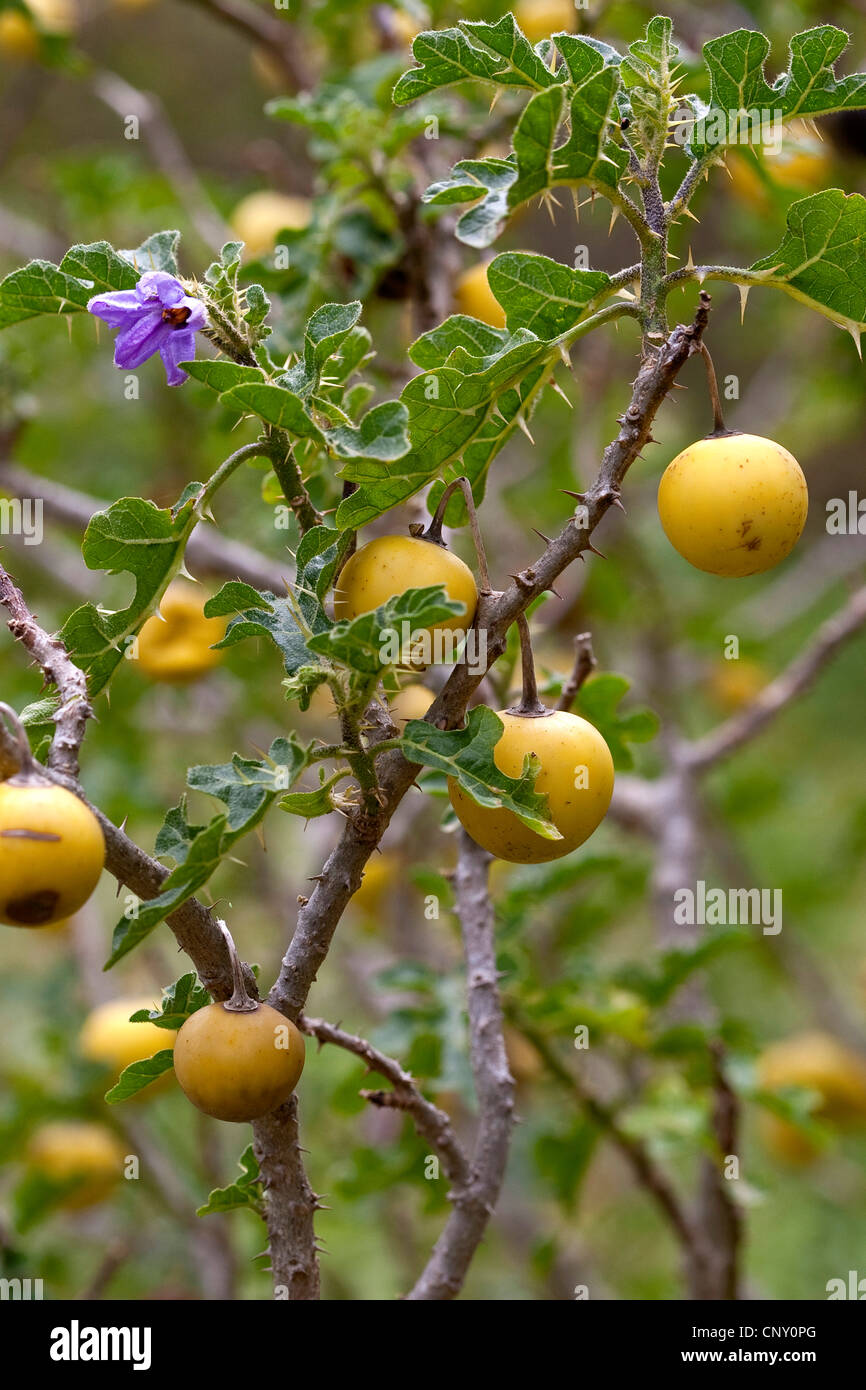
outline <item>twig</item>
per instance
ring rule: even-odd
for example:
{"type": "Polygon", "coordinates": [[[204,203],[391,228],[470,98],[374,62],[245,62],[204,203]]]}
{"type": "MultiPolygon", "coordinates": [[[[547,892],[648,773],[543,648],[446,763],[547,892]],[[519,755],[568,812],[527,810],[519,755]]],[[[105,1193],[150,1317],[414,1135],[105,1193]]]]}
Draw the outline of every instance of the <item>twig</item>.
{"type": "Polygon", "coordinates": [[[341,1047],[364,1061],[369,1071],[373,1071],[390,1081],[393,1091],[361,1091],[362,1096],[376,1106],[401,1109],[411,1117],[419,1135],[428,1140],[441,1156],[446,1174],[453,1183],[464,1183],[468,1177],[468,1163],[448,1115],[423,1096],[414,1080],[395,1059],[388,1057],[363,1038],[351,1034],[321,1019],[310,1018],[302,1015],[298,1020],[298,1028],[316,1038],[321,1045],[328,1043],[341,1047]]]}
{"type": "Polygon", "coordinates": [[[809,687],[843,644],[855,636],[866,623],[866,586],[856,591],[842,610],[824,623],[810,647],[799,656],[744,709],[713,731],[689,746],[685,754],[686,764],[693,771],[705,771],[752,739],[767,726],[774,717],[809,687]]]}
{"type": "Polygon", "coordinates": [[[320,1282],[314,1224],[315,1211],[322,1205],[311,1187],[304,1168],[299,1141],[297,1097],[293,1095],[288,1101],[253,1124],[254,1150],[266,1192],[266,1217],[270,1240],[269,1248],[275,1293],[292,1301],[316,1301],[320,1296],[320,1282]]]}
{"type": "Polygon", "coordinates": [[[593,651],[591,633],[587,632],[578,635],[574,640],[575,656],[572,672],[560,695],[556,708],[561,711],[570,711],[577,694],[597,664],[593,651]]]}
{"type": "MultiPolygon", "coordinates": [[[[654,417],[684,363],[698,348],[709,317],[709,296],[704,294],[692,325],[676,325],[666,341],[643,361],[634,383],[632,397],[618,434],[605,451],[597,480],[583,498],[584,515],[571,519],[534,564],[524,569],[504,592],[480,600],[477,625],[487,633],[487,668],[505,652],[508,628],[566,567],[591,546],[591,535],[610,507],[616,503],[626,473],[650,437],[654,417]]],[[[326,862],[305,905],[299,910],[295,932],[268,1002],[292,1019],[298,1019],[344,910],[361,881],[365,865],[418,772],[417,765],[409,763],[397,749],[383,754],[376,765],[379,782],[378,806],[349,811],[342,837],[326,862]]],[[[470,698],[483,677],[476,667],[458,663],[425,717],[438,728],[455,728],[461,724],[470,698]]]]}
{"type": "Polygon", "coordinates": [[[156,163],[171,185],[182,205],[186,207],[196,231],[204,244],[217,255],[224,244],[232,238],[231,230],[223,220],[202,184],[177,135],[167,118],[159,100],[153,93],[142,93],[118,75],[108,71],[96,71],[91,80],[91,88],[97,98],[123,120],[133,115],[138,119],[156,163]]]}
{"type": "Polygon", "coordinates": [[[302,91],[311,86],[316,78],[307,53],[302,57],[296,46],[293,28],[283,20],[271,15],[263,8],[243,0],[188,0],[249,39],[256,45],[265,49],[281,68],[292,91],[302,91]]]}
{"type": "Polygon", "coordinates": [[[56,686],[61,703],[54,717],[55,727],[48,762],[50,769],[76,779],[79,769],[79,751],[85,735],[87,720],[94,715],[89,701],[86,677],[72,661],[63,643],[57,638],[50,637],[38,624],[28,608],[20,591],[0,564],[0,603],[10,614],[8,626],[14,638],[21,643],[40,667],[47,682],[56,686]]]}
{"type": "Polygon", "coordinates": [[[689,1216],[664,1172],[658,1167],[641,1139],[632,1136],[623,1128],[615,1111],[593,1093],[584,1079],[576,1076],[562,1062],[546,1036],[522,1019],[515,1018],[515,1023],[535,1047],[553,1077],[576,1097],[589,1118],[621,1153],[628,1163],[636,1180],[648,1193],[670,1225],[684,1250],[688,1250],[694,1240],[689,1216]]]}
{"type": "Polygon", "coordinates": [[[422,1274],[406,1298],[410,1301],[442,1301],[457,1297],[495,1207],[506,1168],[514,1119],[514,1083],[509,1070],[503,1035],[503,1017],[499,992],[494,935],[494,915],[488,889],[489,855],[462,832],[455,881],[455,891],[466,956],[471,1061],[479,1109],[479,1126],[468,1180],[457,1185],[451,1195],[454,1208],[422,1274]]]}
{"type": "MultiPolygon", "coordinates": [[[[186,546],[186,558],[192,568],[200,573],[240,579],[256,588],[279,592],[283,590],[283,573],[278,565],[248,546],[213,531],[203,522],[194,531],[186,546]]],[[[109,504],[57,482],[40,477],[0,458],[0,487],[17,497],[42,500],[45,516],[83,531],[94,515],[103,512],[109,504]]]]}

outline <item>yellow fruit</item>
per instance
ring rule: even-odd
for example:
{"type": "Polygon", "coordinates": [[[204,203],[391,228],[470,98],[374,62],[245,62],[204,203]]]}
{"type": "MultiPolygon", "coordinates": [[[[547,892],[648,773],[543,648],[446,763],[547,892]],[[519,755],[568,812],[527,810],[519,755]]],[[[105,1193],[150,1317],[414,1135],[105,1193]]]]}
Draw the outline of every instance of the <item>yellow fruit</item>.
{"type": "Polygon", "coordinates": [[[178,1033],[173,1054],[176,1077],[188,1099],[202,1112],[225,1121],[242,1122],[259,1118],[286,1100],[295,1088],[305,1061],[304,1040],[296,1026],[267,1004],[259,1004],[253,1012],[230,1011],[223,1003],[214,1003],[189,1016],[178,1033]]]}
{"type": "Polygon", "coordinates": [[[785,1164],[800,1165],[811,1163],[821,1151],[810,1138],[791,1123],[776,1115],[764,1112],[760,1117],[759,1123],[761,1140],[770,1154],[785,1164]]]}
{"type": "Polygon", "coordinates": [[[403,10],[392,9],[389,14],[389,21],[394,34],[406,47],[410,47],[414,39],[424,27],[417,19],[403,10]]]}
{"type": "Polygon", "coordinates": [[[544,1063],[536,1048],[524,1034],[507,1024],[504,1029],[504,1041],[509,1068],[516,1083],[523,1085],[536,1081],[544,1074],[544,1063]]]}
{"type": "Polygon", "coordinates": [[[70,1121],[45,1124],[32,1135],[27,1148],[27,1157],[30,1169],[57,1184],[75,1183],[70,1191],[62,1198],[61,1205],[73,1209],[90,1206],[104,1199],[122,1176],[125,1152],[112,1132],[105,1126],[95,1123],[70,1121]]]}
{"type": "Polygon", "coordinates": [[[764,666],[748,658],[722,659],[713,669],[707,683],[707,690],[712,699],[725,711],[733,712],[752,702],[770,680],[764,666]]]}
{"type": "Polygon", "coordinates": [[[99,880],[105,861],[105,844],[100,824],[87,806],[64,787],[9,781],[0,784],[0,921],[14,926],[37,927],[55,924],[75,913],[91,896],[99,880]]]}
{"type": "Polygon", "coordinates": [[[367,917],[374,918],[379,914],[387,890],[399,875],[400,869],[400,862],[397,856],[391,853],[373,853],[365,867],[362,882],[351,899],[351,906],[359,910],[367,917]]]}
{"type": "MultiPolygon", "coordinates": [[[[832,161],[824,144],[803,123],[795,122],[786,129],[779,148],[760,149],[759,162],[771,183],[783,189],[803,193],[815,191],[825,186],[831,171],[832,161]]],[[[733,190],[740,199],[758,211],[765,211],[771,204],[770,192],[752,155],[734,152],[728,161],[733,190]]]]}
{"type": "Polygon", "coordinates": [[[832,1036],[818,1032],[808,1032],[785,1039],[768,1047],[759,1060],[758,1073],[761,1086],[770,1091],[790,1086],[797,1086],[816,1091],[822,1097],[815,1113],[821,1118],[836,1122],[843,1122],[866,1118],[866,1060],[832,1036]]]}
{"type": "Polygon", "coordinates": [[[230,224],[238,239],[244,242],[247,256],[253,258],[261,256],[273,249],[277,235],[286,230],[302,230],[308,226],[312,215],[312,206],[307,198],[281,194],[270,191],[261,191],[247,196],[238,203],[230,218],[230,224]]]}
{"type": "Polygon", "coordinates": [[[255,47],[252,51],[250,57],[250,65],[255,76],[264,88],[273,92],[284,92],[287,85],[287,78],[284,70],[274,58],[269,50],[264,47],[255,47]]]}
{"type": "Polygon", "coordinates": [[[77,18],[76,7],[72,0],[27,0],[28,7],[44,32],[52,34],[69,34],[76,26],[77,18]]]}
{"type": "Polygon", "coordinates": [[[418,683],[411,683],[389,699],[389,708],[395,722],[401,727],[410,721],[423,719],[435,698],[435,693],[427,687],[418,683]]]}
{"type": "Polygon", "coordinates": [[[213,649],[214,644],[222,640],[226,625],[223,619],[204,617],[205,598],[194,587],[183,582],[176,582],[170,586],[160,603],[160,612],[147,620],[138,636],[137,651],[138,665],[144,673],[156,680],[172,683],[195,681],[210,672],[221,661],[221,652],[213,649]]]}
{"type": "MultiPolygon", "coordinates": [[[[472,572],[460,558],[440,545],[422,538],[390,535],[371,540],[352,555],[341,572],[334,595],[334,612],[337,620],[349,620],[378,608],[389,599],[410,589],[443,584],[449,599],[463,604],[466,612],[433,624],[427,631],[433,634],[451,632],[461,637],[472,624],[477,606],[477,587],[472,572]]],[[[445,661],[450,658],[445,649],[455,644],[456,638],[440,644],[442,651],[435,652],[436,642],[430,644],[432,661],[445,661]]],[[[408,648],[404,654],[409,659],[408,648]]]]}
{"type": "Polygon", "coordinates": [[[604,818],[611,800],[615,771],[609,748],[597,729],[581,717],[560,710],[538,719],[500,711],[499,716],[506,728],[494,750],[494,763],[504,773],[515,778],[521,774],[525,757],[534,752],[541,763],[535,789],[548,797],[550,819],[564,838],[550,841],[524,825],[509,810],[479,806],[449,778],[449,792],[452,805],[465,830],[480,845],[499,858],[518,863],[542,863],[565,856],[588,839],[604,818]]]}
{"type": "Polygon", "coordinates": [[[495,328],[504,328],[506,324],[505,312],[494,296],[488,281],[486,264],[479,263],[464,271],[456,282],[454,296],[456,312],[478,319],[495,328]]]}
{"type": "Polygon", "coordinates": [[[532,44],[561,31],[573,32],[576,28],[575,4],[570,0],[524,0],[513,7],[514,16],[520,28],[532,44]]]}
{"type": "Polygon", "coordinates": [[[731,434],[701,439],[680,453],[667,467],[658,490],[658,509],[664,531],[676,550],[695,567],[718,576],[737,577],[752,575],[771,569],[790,553],[804,528],[808,507],[807,483],[795,458],[774,441],[749,434],[731,434]]]}
{"type": "Polygon", "coordinates": [[[8,58],[19,61],[32,61],[38,56],[40,45],[39,36],[32,20],[19,11],[5,10],[0,13],[0,51],[8,58]]]}
{"type": "Polygon", "coordinates": [[[160,1051],[173,1047],[176,1035],[174,1031],[160,1028],[149,1022],[130,1022],[131,1014],[144,1009],[154,1010],[155,1005],[151,997],[112,1000],[97,1007],[90,1013],[83,1026],[79,1041],[82,1055],[89,1060],[103,1064],[117,1076],[127,1067],[160,1051]]]}

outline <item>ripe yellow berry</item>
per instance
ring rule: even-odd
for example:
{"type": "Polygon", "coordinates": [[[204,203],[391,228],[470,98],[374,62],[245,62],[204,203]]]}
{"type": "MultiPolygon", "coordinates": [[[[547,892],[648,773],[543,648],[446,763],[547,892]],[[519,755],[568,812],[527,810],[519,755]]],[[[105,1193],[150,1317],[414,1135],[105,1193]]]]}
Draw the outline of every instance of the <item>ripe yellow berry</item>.
{"type": "Polygon", "coordinates": [[[312,215],[312,205],[307,198],[268,191],[261,191],[249,195],[239,202],[230,217],[230,224],[238,239],[244,242],[247,256],[251,258],[259,257],[272,250],[279,233],[286,230],[302,230],[308,226],[312,215]]]}
{"type": "Polygon", "coordinates": [[[221,1120],[243,1122],[259,1118],[286,1100],[295,1088],[305,1061],[304,1040],[296,1026],[266,1003],[248,1012],[229,1010],[223,1003],[214,1003],[189,1016],[177,1035],[174,1051],[175,1074],[187,1098],[201,1111],[221,1120]]]}
{"type": "Polygon", "coordinates": [[[422,588],[440,584],[444,586],[448,599],[464,604],[465,612],[431,625],[429,632],[452,632],[460,636],[471,626],[476,611],[478,595],[474,576],[468,566],[452,552],[434,542],[422,538],[390,535],[371,540],[352,555],[341,572],[334,594],[334,612],[337,620],[349,620],[378,608],[389,599],[413,588],[422,588]]]}
{"type": "Polygon", "coordinates": [[[160,612],[146,621],[138,637],[137,656],[139,669],[155,680],[171,683],[183,683],[197,680],[210,672],[221,661],[221,652],[213,649],[225,634],[225,621],[220,618],[207,618],[204,614],[205,598],[191,585],[179,581],[170,586],[160,603],[160,612]]]}
{"type": "Polygon", "coordinates": [[[531,43],[536,43],[560,31],[573,31],[576,26],[575,6],[572,0],[523,0],[513,6],[514,16],[520,28],[531,43]]]}
{"type": "Polygon", "coordinates": [[[758,436],[734,433],[708,437],[686,448],[668,465],[658,490],[658,509],[664,531],[676,550],[695,567],[722,577],[743,577],[770,570],[790,553],[802,532],[808,511],[808,493],[805,478],[794,456],[774,441],[758,436]]]}
{"type": "Polygon", "coordinates": [[[390,712],[397,726],[401,728],[409,721],[423,719],[435,698],[435,693],[423,684],[411,683],[392,696],[389,701],[390,712]]]}
{"type": "Polygon", "coordinates": [[[107,1197],[122,1175],[125,1153],[119,1141],[107,1127],[95,1123],[70,1121],[45,1124],[32,1135],[27,1147],[26,1155],[29,1168],[55,1184],[71,1185],[59,1204],[70,1209],[78,1209],[95,1204],[107,1197]]]}
{"type": "Polygon", "coordinates": [[[392,852],[373,853],[365,866],[361,884],[350,900],[352,908],[356,909],[369,919],[375,919],[380,913],[385,896],[392,885],[400,878],[400,860],[392,852]]]}
{"type": "Polygon", "coordinates": [[[0,921],[14,926],[39,927],[57,923],[77,912],[94,892],[105,862],[105,845],[101,827],[91,810],[77,797],[63,787],[13,779],[0,784],[0,921]]]}
{"type": "Polygon", "coordinates": [[[151,1022],[130,1022],[131,1015],[143,1009],[153,1010],[155,1006],[151,997],[135,997],[113,1000],[100,1005],[88,1015],[80,1035],[80,1049],[83,1056],[108,1068],[117,1076],[128,1066],[173,1046],[176,1036],[175,1031],[159,1028],[151,1022]]]}
{"type": "Polygon", "coordinates": [[[0,53],[11,60],[19,62],[31,62],[38,56],[40,46],[39,35],[33,22],[27,15],[15,10],[5,10],[0,13],[0,53]]]}
{"type": "Polygon", "coordinates": [[[494,296],[488,281],[486,264],[479,263],[464,271],[456,282],[454,296],[456,312],[478,319],[495,328],[504,328],[506,324],[505,312],[494,296]]]}
{"type": "Polygon", "coordinates": [[[581,717],[561,710],[537,719],[500,710],[504,731],[494,750],[495,765],[513,779],[521,775],[525,757],[534,752],[541,763],[535,789],[548,797],[549,817],[562,838],[550,841],[524,825],[510,810],[483,807],[470,798],[453,779],[448,779],[451,804],[466,831],[477,843],[499,858],[518,863],[543,863],[565,856],[586,841],[595,831],[607,812],[613,791],[614,769],[610,749],[597,729],[581,717]]]}

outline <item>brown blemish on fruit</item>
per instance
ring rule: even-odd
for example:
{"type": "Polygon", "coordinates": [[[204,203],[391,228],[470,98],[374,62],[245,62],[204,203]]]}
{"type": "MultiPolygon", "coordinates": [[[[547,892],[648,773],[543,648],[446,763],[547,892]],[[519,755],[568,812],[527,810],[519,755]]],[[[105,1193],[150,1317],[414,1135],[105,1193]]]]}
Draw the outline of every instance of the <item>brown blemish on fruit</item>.
{"type": "Polygon", "coordinates": [[[48,832],[40,832],[24,828],[13,828],[0,831],[0,838],[22,839],[45,842],[60,842],[62,838],[60,835],[48,832]]]}
{"type": "Polygon", "coordinates": [[[52,890],[45,890],[28,897],[7,902],[4,915],[10,922],[34,926],[48,922],[53,916],[60,894],[52,890]]]}

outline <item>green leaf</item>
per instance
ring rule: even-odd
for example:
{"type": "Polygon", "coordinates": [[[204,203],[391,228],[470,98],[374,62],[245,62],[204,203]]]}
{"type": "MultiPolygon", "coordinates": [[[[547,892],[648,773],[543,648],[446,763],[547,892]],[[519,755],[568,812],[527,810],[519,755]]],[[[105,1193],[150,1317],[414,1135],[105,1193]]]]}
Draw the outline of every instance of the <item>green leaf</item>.
{"type": "Polygon", "coordinates": [[[762,283],[777,287],[820,312],[852,333],[857,340],[866,326],[866,198],[856,193],[850,194],[834,189],[818,193],[794,203],[788,209],[786,234],[779,248],[753,265],[750,271],[762,273],[762,283]]]}
{"type": "MultiPolygon", "coordinates": [[[[158,896],[137,905],[135,916],[124,916],[115,928],[111,954],[105,968],[110,968],[144,940],[161,921],[205,885],[238,840],[260,822],[278,795],[287,790],[304,766],[306,755],[299,743],[292,739],[276,739],[265,761],[257,762],[235,756],[230,764],[189,769],[188,778],[190,786],[214,796],[226,803],[229,813],[218,815],[204,827],[181,827],[177,807],[167,817],[169,843],[184,854],[165,881],[158,896]]],[[[167,839],[157,839],[157,849],[164,853],[167,839]]]]}
{"type": "Polygon", "coordinates": [[[599,1136],[598,1128],[581,1116],[576,1116],[565,1131],[546,1132],[539,1134],[535,1141],[534,1150],[535,1161],[540,1173],[550,1185],[557,1199],[568,1209],[573,1208],[594,1154],[599,1136]]]}
{"type": "Polygon", "coordinates": [[[328,447],[338,458],[373,459],[380,461],[393,461],[403,456],[410,447],[408,432],[408,410],[401,401],[389,401],[374,407],[364,416],[358,427],[342,426],[328,433],[327,438],[328,447]]]}
{"type": "Polygon", "coordinates": [[[169,1048],[158,1052],[149,1058],[138,1061],[125,1068],[116,1083],[106,1094],[104,1098],[108,1104],[117,1104],[134,1096],[166,1072],[173,1068],[173,1050],[169,1048]]]}
{"type": "Polygon", "coordinates": [[[225,359],[199,359],[183,364],[184,369],[191,376],[207,385],[218,393],[226,392],[237,386],[252,384],[264,384],[265,380],[264,373],[258,368],[240,365],[225,359]]]}
{"type": "Polygon", "coordinates": [[[402,75],[394,88],[393,98],[396,105],[405,105],[438,89],[473,79],[502,86],[538,89],[552,85],[559,80],[540,60],[509,13],[493,25],[481,22],[462,21],[460,28],[420,33],[412,43],[413,55],[420,65],[402,75]]]}
{"type": "Polygon", "coordinates": [[[710,76],[710,106],[702,113],[707,123],[702,137],[692,144],[693,153],[701,157],[726,143],[729,118],[743,112],[767,112],[788,121],[801,116],[811,117],[866,107],[866,74],[854,74],[837,80],[834,70],[836,61],[848,46],[849,36],[842,30],[830,25],[821,25],[793,36],[790,44],[788,69],[771,86],[765,76],[765,63],[771,47],[768,39],[760,32],[741,29],[705,43],[703,53],[710,76]]]}
{"type": "Polygon", "coordinates": [[[297,815],[307,820],[329,814],[334,810],[334,801],[331,792],[332,787],[349,774],[344,769],[327,779],[324,770],[320,769],[320,786],[312,791],[291,793],[282,798],[278,804],[279,809],[291,814],[297,815]]]}
{"type": "Polygon", "coordinates": [[[171,230],[154,233],[133,250],[119,250],[117,254],[132,264],[139,274],[155,270],[162,271],[177,276],[178,272],[177,256],[180,240],[180,232],[171,230]]]}
{"type": "Polygon", "coordinates": [[[577,697],[577,711],[597,727],[608,744],[617,770],[626,770],[633,766],[633,758],[627,743],[650,741],[658,734],[659,718],[650,709],[639,709],[622,715],[617,707],[630,688],[630,683],[626,677],[611,672],[589,677],[582,686],[577,697]]]}
{"type": "Polygon", "coordinates": [[[206,1203],[197,1210],[196,1215],[201,1216],[221,1213],[242,1208],[249,1208],[262,1217],[264,1213],[264,1190],[259,1174],[259,1169],[252,1143],[245,1150],[240,1159],[238,1164],[243,1174],[235,1182],[224,1188],[212,1190],[206,1203]]]}
{"type": "Polygon", "coordinates": [[[291,391],[278,385],[255,381],[247,381],[232,386],[220,394],[220,402],[245,413],[251,412],[267,423],[271,424],[295,437],[312,439],[320,444],[324,443],[324,435],[308,411],[302,399],[291,391]]]}
{"type": "Polygon", "coordinates": [[[104,689],[124,657],[126,648],[147,617],[154,613],[164,590],[181,564],[187,540],[197,520],[193,492],[177,509],[159,509],[153,502],[138,498],[123,498],[92,518],[87,528],[81,552],[88,567],[113,574],[128,572],[135,577],[135,594],[128,607],[111,613],[88,603],[73,612],[59,634],[78,665],[87,672],[90,697],[104,689]]]}
{"type": "Polygon", "coordinates": [[[361,302],[355,301],[344,305],[331,303],[321,306],[311,317],[306,325],[304,348],[304,363],[310,373],[321,368],[327,359],[340,349],[356,325],[361,313],[361,302]]]}
{"type": "Polygon", "coordinates": [[[131,1021],[147,1021],[171,1031],[178,1031],[187,1018],[211,1002],[210,994],[200,985],[195,972],[188,972],[162,991],[161,1008],[156,1010],[142,1009],[131,1015],[131,1021]]]}
{"type": "Polygon", "coordinates": [[[465,613],[464,604],[448,598],[444,585],[435,585],[422,588],[414,588],[393,597],[375,611],[362,614],[352,620],[339,622],[309,640],[308,647],[312,651],[368,677],[376,677],[391,665],[410,663],[410,648],[403,640],[403,632],[416,636],[435,624],[465,613]]]}
{"type": "Polygon", "coordinates": [[[486,807],[509,810],[526,826],[548,840],[562,839],[561,834],[547,818],[548,808],[546,797],[535,792],[534,787],[540,764],[534,755],[527,755],[520,778],[512,780],[495,766],[493,751],[503,732],[503,724],[494,711],[479,705],[470,712],[466,729],[452,731],[438,730],[425,721],[412,720],[407,725],[400,743],[408,761],[437,769],[456,779],[461,789],[479,804],[486,807]]]}
{"type": "Polygon", "coordinates": [[[429,186],[423,199],[435,205],[471,202],[476,205],[460,217],[455,231],[459,239],[474,247],[488,246],[497,238],[510,213],[526,201],[556,186],[585,184],[611,194],[627,166],[626,152],[611,138],[618,118],[616,104],[620,86],[619,70],[598,47],[581,38],[574,38],[569,50],[575,80],[567,87],[555,84],[537,92],[527,104],[513,133],[513,156],[507,160],[490,159],[458,162],[448,179],[429,186]],[[567,103],[569,134],[564,144],[556,146],[567,103]]]}
{"type": "Polygon", "coordinates": [[[590,302],[610,284],[609,277],[604,272],[574,269],[542,255],[514,252],[508,252],[495,258],[488,268],[488,282],[495,297],[505,310],[509,330],[528,329],[542,339],[556,338],[577,324],[590,302]]]}

